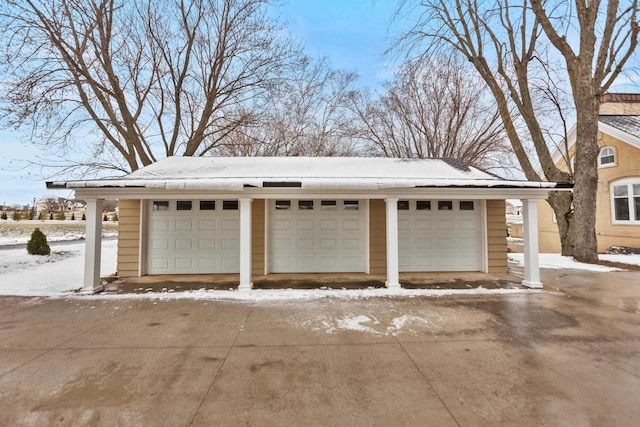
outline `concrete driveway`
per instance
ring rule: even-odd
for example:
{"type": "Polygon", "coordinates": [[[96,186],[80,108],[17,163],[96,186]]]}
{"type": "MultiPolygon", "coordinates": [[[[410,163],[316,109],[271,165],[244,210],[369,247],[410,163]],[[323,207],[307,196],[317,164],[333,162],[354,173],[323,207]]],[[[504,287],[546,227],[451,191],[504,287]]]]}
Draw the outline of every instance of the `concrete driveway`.
{"type": "Polygon", "coordinates": [[[0,298],[0,425],[150,425],[154,426],[221,425],[464,425],[595,425],[639,426],[640,422],[640,272],[599,274],[544,271],[549,292],[482,296],[347,299],[324,299],[301,302],[242,303],[199,300],[57,299],[0,298]]]}

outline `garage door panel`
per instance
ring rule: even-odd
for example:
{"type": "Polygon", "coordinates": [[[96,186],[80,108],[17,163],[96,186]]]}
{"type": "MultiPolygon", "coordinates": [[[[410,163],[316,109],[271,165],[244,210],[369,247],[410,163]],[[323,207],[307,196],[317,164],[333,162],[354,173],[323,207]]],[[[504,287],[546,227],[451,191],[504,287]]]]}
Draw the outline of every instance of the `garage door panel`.
{"type": "Polygon", "coordinates": [[[327,220],[320,220],[320,230],[327,231],[337,231],[337,221],[334,219],[329,219],[327,220]]]}
{"type": "Polygon", "coordinates": [[[273,240],[272,244],[275,250],[287,250],[291,248],[291,240],[287,238],[277,238],[273,240]]]}
{"type": "Polygon", "coordinates": [[[314,208],[298,209],[299,204],[295,199],[289,203],[290,209],[275,209],[275,203],[271,202],[269,206],[269,270],[274,273],[301,272],[357,272],[365,270],[366,249],[365,218],[366,213],[364,209],[344,209],[344,202],[338,201],[331,208],[321,209],[321,201],[317,200],[312,204],[314,208]],[[284,241],[292,242],[289,246],[283,245],[284,241]],[[282,225],[286,222],[287,226],[282,225]]]}
{"type": "Polygon", "coordinates": [[[197,207],[201,205],[196,200],[192,205],[195,209],[186,211],[177,211],[175,201],[169,201],[169,211],[155,211],[149,209],[149,216],[147,274],[237,273],[239,262],[239,229],[239,210],[222,210],[223,201],[216,202],[217,209],[199,211],[197,207]]]}
{"type": "Polygon", "coordinates": [[[411,248],[411,240],[408,238],[399,238],[398,241],[398,245],[399,249],[410,250],[411,248]]]}
{"type": "Polygon", "coordinates": [[[216,247],[216,243],[215,239],[198,239],[198,249],[214,250],[216,247]]]}
{"type": "Polygon", "coordinates": [[[176,269],[185,270],[191,270],[193,267],[193,262],[192,258],[176,258],[175,263],[175,265],[176,269]]]}
{"type": "Polygon", "coordinates": [[[319,244],[320,249],[337,249],[337,239],[320,239],[320,246],[319,244]]]}
{"type": "Polygon", "coordinates": [[[301,238],[297,240],[297,245],[296,245],[299,250],[312,250],[314,245],[314,240],[311,238],[301,238]]]}
{"type": "Polygon", "coordinates": [[[150,231],[161,231],[168,230],[169,228],[169,221],[167,220],[155,220],[150,222],[150,231]]]}
{"type": "Polygon", "coordinates": [[[471,252],[475,250],[478,246],[479,242],[477,238],[471,237],[463,237],[459,238],[459,246],[461,250],[469,249],[472,251],[468,251],[466,252],[471,252]]]}
{"type": "Polygon", "coordinates": [[[359,267],[360,263],[360,258],[358,257],[351,256],[347,256],[342,258],[342,266],[345,268],[349,269],[354,268],[354,269],[359,267]]]}
{"type": "Polygon", "coordinates": [[[355,238],[346,238],[342,240],[342,248],[350,250],[359,249],[361,248],[360,243],[361,243],[359,239],[355,238]]]}
{"type": "Polygon", "coordinates": [[[477,230],[478,226],[477,221],[474,219],[459,219],[457,223],[457,229],[461,231],[472,231],[477,230]]]}
{"type": "Polygon", "coordinates": [[[415,258],[415,264],[421,268],[425,269],[426,271],[431,270],[433,265],[433,261],[431,257],[422,255],[416,255],[415,258]]]}
{"type": "MultiPolygon", "coordinates": [[[[400,258],[399,267],[400,271],[481,271],[481,217],[479,209],[480,203],[474,203],[475,211],[459,211],[459,202],[452,202],[453,209],[444,211],[436,209],[416,211],[415,204],[409,203],[410,209],[399,211],[399,254],[400,258]]],[[[431,206],[439,206],[438,201],[431,201],[431,206]]]]}
{"type": "Polygon", "coordinates": [[[229,250],[238,250],[239,248],[239,239],[222,239],[222,249],[229,250]]]}
{"type": "Polygon", "coordinates": [[[238,269],[239,267],[239,261],[238,257],[225,257],[223,258],[222,259],[222,269],[225,270],[231,270],[238,269]]]}
{"type": "Polygon", "coordinates": [[[342,225],[343,230],[352,231],[356,231],[360,230],[361,221],[357,220],[343,220],[342,225]]]}
{"type": "Polygon", "coordinates": [[[154,258],[151,263],[151,268],[161,270],[168,270],[169,266],[169,262],[168,258],[154,258]]]}
{"type": "Polygon", "coordinates": [[[415,229],[423,231],[423,230],[430,231],[433,229],[433,223],[431,220],[427,219],[416,219],[415,222],[415,229]]]}
{"type": "Polygon", "coordinates": [[[440,231],[452,231],[454,228],[454,221],[451,219],[439,219],[437,222],[437,230],[440,231]]]}
{"type": "Polygon", "coordinates": [[[201,231],[215,231],[216,229],[216,224],[215,220],[199,220],[198,223],[198,230],[201,231]]]}
{"type": "MultiPolygon", "coordinates": [[[[434,239],[428,237],[426,238],[420,237],[416,237],[415,242],[415,248],[419,250],[427,250],[433,247],[434,247],[434,239]]],[[[408,246],[410,249],[410,245],[408,242],[408,246]]]]}
{"type": "Polygon", "coordinates": [[[320,262],[320,266],[330,271],[333,270],[337,267],[337,259],[335,256],[331,256],[321,255],[320,257],[319,255],[320,262]]]}
{"type": "Polygon", "coordinates": [[[215,259],[213,258],[209,258],[199,257],[197,260],[199,269],[215,270],[215,259]]]}
{"type": "Polygon", "coordinates": [[[151,242],[151,250],[165,250],[169,248],[169,241],[166,239],[153,239],[151,242]]]}
{"type": "Polygon", "coordinates": [[[297,258],[296,263],[297,261],[297,268],[298,268],[304,272],[312,272],[314,265],[314,257],[311,255],[302,255],[297,258]]]}
{"type": "Polygon", "coordinates": [[[399,217],[398,222],[398,230],[406,231],[410,230],[410,221],[405,219],[400,219],[399,217]]]}
{"type": "Polygon", "coordinates": [[[239,231],[239,220],[234,219],[231,219],[227,220],[222,220],[222,229],[226,231],[232,232],[239,231]]]}
{"type": "Polygon", "coordinates": [[[314,229],[314,221],[309,219],[300,219],[296,222],[297,226],[297,230],[304,231],[310,231],[314,229]]]}
{"type": "Polygon", "coordinates": [[[192,247],[193,243],[191,239],[176,239],[175,242],[175,249],[180,250],[188,250],[192,249],[192,247]]]}
{"type": "Polygon", "coordinates": [[[289,219],[278,219],[274,221],[273,222],[272,226],[274,230],[279,231],[290,231],[291,229],[291,220],[289,219]]]}

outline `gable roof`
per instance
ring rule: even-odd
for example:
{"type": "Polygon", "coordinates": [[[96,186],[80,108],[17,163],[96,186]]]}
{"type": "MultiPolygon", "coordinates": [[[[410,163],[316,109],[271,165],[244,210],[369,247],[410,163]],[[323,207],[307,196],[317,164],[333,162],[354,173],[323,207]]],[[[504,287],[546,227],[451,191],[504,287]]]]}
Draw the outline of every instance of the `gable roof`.
{"type": "MultiPolygon", "coordinates": [[[[599,131],[614,137],[634,147],[640,149],[640,115],[599,115],[598,124],[599,131]]],[[[567,134],[567,148],[569,151],[576,141],[576,125],[574,124],[567,134]]],[[[558,148],[552,151],[552,160],[557,164],[565,153],[558,148]]]]}
{"type": "Polygon", "coordinates": [[[506,180],[485,171],[460,162],[443,159],[418,159],[339,157],[170,157],[119,178],[76,181],[63,181],[46,183],[48,188],[67,188],[71,189],[94,188],[147,188],[177,190],[208,190],[241,191],[247,187],[283,187],[319,190],[369,190],[399,188],[434,187],[486,187],[543,188],[555,188],[557,183],[506,180]]]}
{"type": "MultiPolygon", "coordinates": [[[[640,138],[640,115],[601,115],[599,118],[599,122],[603,124],[611,127],[620,131],[624,132],[629,135],[636,138],[640,138]]],[[[636,141],[634,139],[629,141],[636,141]]]]}

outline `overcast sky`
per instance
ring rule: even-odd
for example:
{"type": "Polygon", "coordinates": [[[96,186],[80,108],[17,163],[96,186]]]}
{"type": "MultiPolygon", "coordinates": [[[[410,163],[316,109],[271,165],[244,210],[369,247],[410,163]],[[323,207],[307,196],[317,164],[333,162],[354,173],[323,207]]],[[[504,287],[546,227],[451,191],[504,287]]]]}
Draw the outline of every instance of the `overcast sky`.
{"type": "MultiPolygon", "coordinates": [[[[362,84],[373,87],[393,73],[393,67],[389,65],[383,54],[388,45],[387,34],[388,24],[394,9],[395,1],[385,0],[286,0],[279,10],[282,19],[289,24],[290,31],[304,42],[310,55],[328,57],[334,66],[356,72],[360,75],[362,84]]],[[[38,167],[29,166],[27,161],[35,158],[39,153],[36,147],[28,145],[28,139],[12,132],[0,131],[0,204],[32,204],[33,199],[57,194],[68,197],[69,192],[55,193],[46,190],[44,180],[38,167]]]]}

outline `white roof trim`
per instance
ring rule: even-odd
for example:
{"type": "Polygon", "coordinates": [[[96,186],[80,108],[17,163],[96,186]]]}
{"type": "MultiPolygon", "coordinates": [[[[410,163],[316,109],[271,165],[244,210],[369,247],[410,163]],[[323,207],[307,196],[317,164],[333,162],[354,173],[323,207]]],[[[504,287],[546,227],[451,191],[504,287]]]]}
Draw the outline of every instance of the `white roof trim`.
{"type": "Polygon", "coordinates": [[[319,191],[383,191],[391,189],[414,189],[427,187],[450,188],[459,187],[476,188],[555,188],[557,183],[510,180],[506,180],[482,170],[450,160],[434,159],[358,158],[351,157],[319,158],[297,157],[172,157],[160,161],[120,178],[111,178],[91,180],[48,182],[48,188],[89,189],[125,188],[154,189],[169,191],[222,191],[243,192],[248,188],[256,188],[265,192],[270,188],[291,188],[298,192],[319,191]]]}
{"type": "MultiPolygon", "coordinates": [[[[598,121],[598,130],[637,148],[640,149],[640,138],[605,123],[598,121]]],[[[574,124],[568,133],[567,138],[568,143],[567,147],[569,151],[576,142],[576,125],[574,124]]],[[[556,165],[562,158],[562,153],[559,148],[555,148],[552,154],[552,159],[556,165]]]]}

